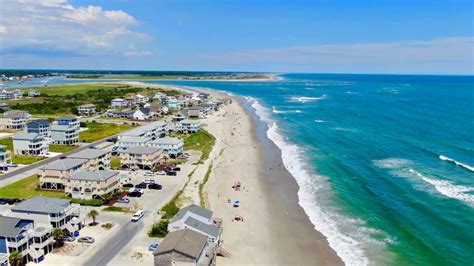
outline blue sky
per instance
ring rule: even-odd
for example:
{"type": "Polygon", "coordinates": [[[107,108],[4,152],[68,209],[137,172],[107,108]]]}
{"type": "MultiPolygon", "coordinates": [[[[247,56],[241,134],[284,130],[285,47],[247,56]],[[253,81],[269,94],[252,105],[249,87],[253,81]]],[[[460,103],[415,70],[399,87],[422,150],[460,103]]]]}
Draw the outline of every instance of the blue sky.
{"type": "Polygon", "coordinates": [[[336,1],[254,1],[139,0],[3,0],[0,6],[0,68],[120,69],[147,70],[217,70],[336,73],[376,73],[473,74],[473,6],[471,1],[336,1]]]}

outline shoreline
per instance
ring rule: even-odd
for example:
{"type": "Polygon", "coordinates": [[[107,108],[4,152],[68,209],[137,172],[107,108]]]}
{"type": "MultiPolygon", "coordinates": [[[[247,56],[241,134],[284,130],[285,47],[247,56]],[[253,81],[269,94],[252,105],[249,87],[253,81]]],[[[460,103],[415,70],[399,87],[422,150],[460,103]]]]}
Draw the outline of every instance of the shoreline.
{"type": "Polygon", "coordinates": [[[225,147],[221,155],[214,159],[214,168],[205,189],[208,195],[211,210],[219,217],[224,219],[223,247],[232,253],[232,258],[218,258],[218,264],[256,264],[343,265],[342,260],[330,246],[325,236],[315,229],[308,216],[299,203],[298,193],[299,187],[295,179],[283,165],[280,149],[266,136],[267,125],[259,119],[241,97],[205,88],[199,89],[195,90],[204,91],[220,97],[229,97],[233,98],[233,103],[227,107],[226,121],[208,122],[208,129],[218,140],[225,147]],[[242,206],[237,210],[228,204],[226,199],[237,199],[242,200],[242,206]],[[242,182],[244,190],[236,193],[231,187],[235,181],[242,182]],[[231,222],[233,215],[240,215],[246,220],[242,225],[237,222],[231,222]]]}

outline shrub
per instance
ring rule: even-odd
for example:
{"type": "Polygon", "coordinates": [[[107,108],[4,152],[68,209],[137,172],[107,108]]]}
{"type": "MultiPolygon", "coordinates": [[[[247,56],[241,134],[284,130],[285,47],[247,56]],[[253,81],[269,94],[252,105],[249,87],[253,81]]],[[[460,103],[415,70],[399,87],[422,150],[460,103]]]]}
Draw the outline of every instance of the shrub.
{"type": "Polygon", "coordinates": [[[161,237],[159,238],[165,237],[168,232],[167,228],[169,223],[169,221],[167,220],[162,220],[158,223],[153,225],[148,234],[149,237],[161,237]]]}

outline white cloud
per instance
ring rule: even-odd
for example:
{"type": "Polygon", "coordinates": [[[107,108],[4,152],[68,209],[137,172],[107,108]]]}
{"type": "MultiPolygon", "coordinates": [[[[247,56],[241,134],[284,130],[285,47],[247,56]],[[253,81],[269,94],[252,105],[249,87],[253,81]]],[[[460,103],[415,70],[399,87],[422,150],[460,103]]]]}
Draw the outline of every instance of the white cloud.
{"type": "Polygon", "coordinates": [[[85,56],[106,54],[113,55],[122,55],[128,52],[131,44],[139,46],[152,37],[134,30],[140,24],[134,17],[121,10],[106,10],[98,6],[74,6],[66,0],[2,0],[2,6],[0,11],[0,47],[3,55],[12,57],[23,54],[43,56],[47,55],[54,56],[62,55],[66,56],[81,55],[85,56]]]}
{"type": "Polygon", "coordinates": [[[125,56],[130,57],[148,57],[152,55],[153,55],[153,53],[149,51],[128,51],[124,53],[125,56]]]}

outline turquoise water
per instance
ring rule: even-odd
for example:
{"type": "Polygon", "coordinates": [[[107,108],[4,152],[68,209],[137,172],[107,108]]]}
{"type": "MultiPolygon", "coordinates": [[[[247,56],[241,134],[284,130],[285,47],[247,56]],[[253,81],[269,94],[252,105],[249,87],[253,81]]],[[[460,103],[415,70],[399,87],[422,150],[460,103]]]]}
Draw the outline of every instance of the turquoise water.
{"type": "Polygon", "coordinates": [[[472,265],[474,261],[473,245],[474,241],[474,77],[354,75],[283,75],[284,80],[273,82],[168,82],[174,84],[211,88],[245,96],[263,120],[269,124],[268,136],[283,150],[284,163],[300,184],[300,201],[316,228],[326,235],[331,245],[348,264],[360,265],[368,263],[402,265],[410,264],[431,265],[472,265]]]}
{"type": "MultiPolygon", "coordinates": [[[[267,134],[282,150],[283,162],[298,182],[300,203],[317,229],[327,237],[330,244],[348,265],[374,264],[409,265],[473,265],[474,256],[474,77],[369,75],[282,75],[283,80],[268,82],[207,82],[199,81],[149,82],[210,88],[244,96],[246,102],[269,127],[267,134]]],[[[48,84],[68,82],[57,80],[48,84]]]]}

